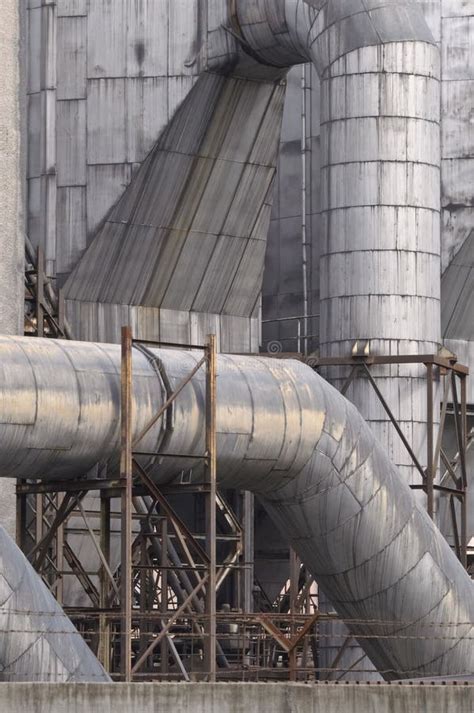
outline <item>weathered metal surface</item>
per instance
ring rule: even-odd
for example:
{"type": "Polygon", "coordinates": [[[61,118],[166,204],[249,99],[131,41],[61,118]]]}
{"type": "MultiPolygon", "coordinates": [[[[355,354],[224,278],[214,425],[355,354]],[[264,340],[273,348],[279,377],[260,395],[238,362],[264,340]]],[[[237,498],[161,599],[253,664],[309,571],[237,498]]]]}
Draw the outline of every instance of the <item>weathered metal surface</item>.
{"type": "MultiPolygon", "coordinates": [[[[474,607],[473,584],[443,538],[415,498],[354,406],[309,368],[299,362],[240,356],[220,356],[217,365],[217,443],[219,480],[224,487],[243,488],[259,494],[279,528],[315,576],[338,612],[348,620],[351,631],[360,637],[364,648],[385,678],[471,673],[474,669],[473,629],[474,607]]],[[[77,477],[99,460],[117,456],[119,450],[120,374],[120,346],[5,337],[0,340],[1,391],[12,396],[4,400],[0,421],[0,458],[5,476],[77,477]],[[38,384],[31,387],[36,409],[35,424],[12,424],[13,395],[24,382],[15,364],[28,356],[27,371],[35,375],[38,384]],[[66,443],[73,434],[72,447],[59,449],[56,443],[66,443]],[[66,408],[68,403],[80,403],[79,411],[66,408]],[[48,387],[40,387],[47,377],[48,387]]],[[[139,447],[151,452],[202,454],[205,442],[205,373],[198,372],[177,398],[173,412],[173,427],[163,441],[163,426],[158,422],[139,447]]],[[[166,399],[164,389],[156,370],[140,351],[134,351],[132,430],[135,439],[166,399]]],[[[173,389],[193,370],[202,353],[154,349],[173,389]]],[[[189,469],[188,460],[164,458],[162,463],[142,455],[141,464],[158,483],[168,483],[189,469]]],[[[193,468],[192,477],[203,478],[199,468],[193,468]]]]}
{"type": "MultiPolygon", "coordinates": [[[[443,275],[441,284],[442,294],[442,327],[443,337],[446,345],[463,363],[472,365],[474,356],[474,229],[467,238],[443,275]]],[[[468,403],[474,403],[474,379],[470,378],[467,383],[468,391],[468,403]]]]}
{"type": "Polygon", "coordinates": [[[39,681],[60,683],[71,682],[106,682],[110,679],[79,633],[9,535],[0,525],[0,622],[2,633],[0,644],[0,681],[39,681]]]}
{"type": "MultiPolygon", "coordinates": [[[[237,1],[237,13],[244,38],[264,60],[273,61],[278,56],[292,63],[295,50],[315,64],[321,80],[320,152],[321,210],[315,233],[319,256],[320,348],[323,357],[349,356],[357,341],[362,349],[368,340],[371,353],[390,354],[436,352],[440,341],[440,206],[439,53],[417,3],[351,3],[287,1],[272,12],[264,1],[256,3],[237,1]]],[[[427,415],[423,368],[376,369],[373,374],[419,458],[425,463],[427,415]]],[[[347,395],[357,405],[408,482],[415,480],[411,461],[366,378],[356,378],[347,395]]],[[[292,215],[277,225],[280,233],[291,235],[293,251],[289,269],[280,256],[280,276],[274,292],[299,292],[302,278],[301,261],[294,249],[303,225],[285,195],[280,192],[278,207],[280,216],[292,215]]],[[[301,164],[300,147],[294,143],[288,144],[291,166],[286,168],[283,157],[280,186],[290,183],[294,203],[298,173],[294,177],[295,157],[301,164]]],[[[293,308],[293,314],[302,314],[303,297],[277,301],[277,311],[293,308]]],[[[333,368],[326,371],[328,378],[341,388],[348,374],[347,369],[333,368]]],[[[274,269],[271,245],[269,268],[274,269]]]]}
{"type": "Polygon", "coordinates": [[[443,275],[442,282],[442,318],[443,336],[448,339],[456,339],[474,342],[474,229],[443,275]]]}
{"type": "Polygon", "coordinates": [[[139,305],[192,312],[250,316],[259,297],[278,145],[284,94],[284,87],[279,83],[259,83],[204,74],[136,175],[66,284],[66,295],[69,300],[139,305]]]}

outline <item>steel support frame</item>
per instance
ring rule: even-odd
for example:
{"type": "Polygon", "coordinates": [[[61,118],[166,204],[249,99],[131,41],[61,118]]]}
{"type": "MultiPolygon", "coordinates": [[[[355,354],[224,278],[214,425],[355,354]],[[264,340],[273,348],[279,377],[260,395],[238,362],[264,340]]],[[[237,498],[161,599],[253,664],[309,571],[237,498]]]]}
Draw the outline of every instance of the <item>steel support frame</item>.
{"type": "MultiPolygon", "coordinates": [[[[97,621],[96,648],[101,660],[114,677],[123,681],[187,678],[170,634],[184,621],[190,625],[194,640],[203,642],[205,680],[259,680],[273,676],[280,680],[306,680],[318,675],[314,652],[318,637],[318,623],[335,616],[322,614],[313,606],[307,607],[310,579],[301,585],[299,564],[293,555],[289,583],[289,609],[287,614],[233,613],[216,612],[216,591],[225,576],[235,565],[234,561],[216,564],[216,506],[225,507],[216,489],[216,346],[213,338],[203,347],[204,357],[198,368],[206,368],[206,449],[202,456],[206,476],[201,483],[157,487],[139,465],[140,441],[144,432],[132,442],[131,413],[133,378],[133,350],[142,343],[133,339],[129,328],[123,328],[121,385],[122,397],[121,466],[119,476],[112,478],[99,474],[92,479],[49,483],[20,483],[18,487],[19,534],[23,542],[29,541],[30,555],[46,576],[46,581],[56,594],[60,589],[63,571],[57,559],[60,554],[75,573],[91,600],[91,608],[72,613],[81,630],[97,621]],[[266,641],[266,646],[287,656],[287,668],[272,673],[264,666],[245,669],[216,668],[217,657],[222,658],[222,627],[235,620],[243,632],[252,631],[256,643],[266,641]],[[100,491],[100,533],[98,539],[85,519],[86,529],[101,552],[98,587],[61,534],[69,516],[78,509],[87,518],[81,503],[86,494],[93,490],[100,491]],[[172,508],[166,496],[176,494],[198,494],[206,499],[206,530],[203,543],[191,533],[172,508]],[[111,498],[120,498],[122,549],[120,572],[112,575],[108,565],[110,557],[111,521],[118,513],[112,513],[111,498]],[[134,585],[151,581],[150,574],[161,572],[161,591],[150,605],[141,591],[138,605],[134,585]],[[132,506],[136,497],[148,498],[160,512],[140,519],[140,533],[134,525],[138,517],[132,506]],[[190,584],[170,610],[166,591],[181,586],[183,572],[188,572],[190,584]],[[36,523],[26,523],[26,498],[43,498],[36,523]],[[159,556],[152,561],[147,560],[144,544],[148,541],[162,544],[159,556]],[[173,541],[180,545],[181,556],[178,565],[172,561],[169,549],[173,541]],[[151,665],[155,652],[159,652],[163,670],[156,672],[151,665]],[[177,662],[180,673],[168,673],[168,655],[177,662]],[[309,647],[313,654],[313,665],[307,663],[309,647]],[[138,653],[132,647],[137,640],[141,644],[138,653]],[[120,641],[118,653],[112,645],[120,641]]],[[[432,496],[438,491],[450,498],[455,522],[454,499],[461,502],[461,517],[465,518],[467,493],[466,452],[467,437],[466,368],[446,360],[429,356],[400,358],[402,363],[422,363],[427,367],[428,444],[427,467],[423,468],[414,455],[414,464],[423,474],[423,485],[416,486],[432,496]],[[459,452],[454,460],[443,452],[442,433],[446,419],[448,401],[453,404],[459,452]],[[434,382],[439,373],[444,379],[444,394],[438,437],[434,431],[434,382]],[[433,480],[441,462],[447,470],[439,484],[433,480]],[[447,479],[453,480],[452,487],[444,485],[447,479]]],[[[397,358],[355,358],[343,361],[352,370],[343,388],[344,393],[359,370],[363,370],[395,426],[396,422],[370,371],[372,364],[399,363],[397,358]]],[[[465,561],[466,543],[465,519],[454,529],[458,556],[465,561]]],[[[196,371],[181,383],[148,425],[148,430],[160,419],[196,371]]],[[[343,651],[337,654],[327,675],[341,679],[345,672],[340,667],[343,651]]],[[[245,535],[235,518],[234,527],[240,534],[236,554],[244,555],[245,535]]],[[[199,348],[195,345],[172,345],[184,348],[199,348]]],[[[274,653],[267,659],[276,665],[274,653]]],[[[330,364],[321,360],[318,366],[330,364]]],[[[242,641],[249,635],[241,633],[242,641]]]]}
{"type": "Polygon", "coordinates": [[[458,363],[456,359],[435,355],[411,355],[389,356],[354,355],[346,358],[319,358],[316,364],[310,363],[315,370],[323,367],[346,366],[352,368],[341,389],[341,393],[345,394],[356,376],[362,372],[367,378],[404,445],[415,467],[422,477],[422,484],[411,484],[412,490],[422,490],[427,496],[427,512],[432,519],[435,515],[435,499],[436,493],[449,498],[456,554],[464,566],[467,567],[467,509],[468,487],[467,462],[466,455],[468,443],[467,408],[467,380],[470,368],[458,363]],[[404,365],[420,364],[426,367],[427,436],[426,467],[423,467],[403,432],[389,405],[380,390],[371,372],[371,367],[378,365],[404,365]],[[458,453],[452,458],[445,453],[442,446],[448,403],[452,403],[455,425],[458,453]],[[444,379],[443,398],[440,416],[440,427],[435,441],[435,420],[434,387],[436,378],[444,379]],[[436,483],[436,477],[441,459],[446,469],[440,481],[436,483]],[[459,501],[460,505],[458,516],[455,506],[455,500],[459,501]],[[450,486],[445,485],[448,475],[453,482],[450,486]],[[460,475],[455,471],[460,468],[460,475]]]}
{"type": "MultiPolygon", "coordinates": [[[[122,409],[121,476],[123,482],[122,509],[122,572],[121,583],[122,627],[121,670],[122,680],[131,681],[158,645],[165,641],[174,621],[185,611],[200,592],[204,591],[205,599],[204,668],[210,682],[216,681],[216,595],[217,573],[216,550],[217,449],[216,423],[217,348],[215,335],[209,335],[206,345],[179,345],[183,348],[204,350],[204,356],[168,399],[139,435],[133,439],[131,418],[133,378],[132,355],[134,345],[145,344],[133,338],[130,326],[122,328],[122,375],[121,379],[122,409]],[[181,533],[181,544],[195,567],[188,542],[204,563],[205,571],[204,577],[196,570],[197,584],[178,609],[170,618],[167,611],[163,613],[163,623],[161,631],[152,641],[136,662],[132,665],[132,620],[133,616],[132,587],[132,504],[134,475],[136,475],[148,492],[172,520],[177,534],[181,533]],[[146,433],[166,414],[167,410],[201,367],[206,368],[206,431],[205,436],[206,450],[202,457],[206,475],[203,489],[206,515],[205,552],[186,527],[171,510],[166,501],[134,456],[140,456],[139,445],[146,433]]],[[[147,340],[146,344],[158,347],[177,346],[147,340]]]]}
{"type": "MultiPolygon", "coordinates": [[[[253,510],[253,495],[244,494],[243,527],[216,488],[216,339],[211,334],[206,345],[190,345],[134,340],[129,327],[122,330],[121,401],[121,461],[119,477],[109,478],[105,471],[87,479],[48,482],[21,480],[17,488],[17,541],[61,603],[64,576],[76,576],[92,605],[80,610],[69,610],[79,627],[90,639],[103,665],[116,678],[127,681],[143,676],[137,661],[132,667],[133,626],[137,626],[133,605],[134,563],[139,549],[141,554],[139,580],[145,582],[145,571],[158,568],[156,563],[146,564],[143,558],[143,547],[146,537],[134,537],[133,497],[151,497],[166,515],[160,518],[160,530],[149,534],[152,540],[163,543],[160,560],[162,588],[166,591],[170,579],[176,588],[180,568],[173,565],[168,553],[167,534],[170,526],[187,548],[195,549],[203,567],[203,577],[191,554],[183,569],[195,566],[197,584],[193,590],[183,594],[177,611],[169,611],[163,593],[159,605],[163,616],[160,634],[152,639],[153,650],[160,643],[162,663],[174,645],[167,633],[183,614],[192,621],[194,635],[204,639],[205,667],[212,682],[217,678],[216,658],[225,659],[216,634],[216,619],[227,620],[227,615],[216,611],[216,591],[230,572],[244,570],[241,578],[243,606],[242,627],[261,627],[263,631],[276,633],[275,645],[282,641],[278,627],[267,622],[266,615],[252,614],[253,554],[253,523],[249,519],[253,510]],[[206,467],[205,482],[150,490],[149,483],[143,482],[134,456],[140,456],[138,444],[144,433],[131,444],[132,350],[139,345],[161,346],[204,350],[204,360],[170,397],[148,428],[158,421],[198,369],[206,366],[206,452],[203,457],[206,467]],[[166,499],[167,494],[203,494],[206,500],[205,551],[172,510],[166,499]],[[71,515],[83,517],[85,526],[99,554],[100,566],[97,573],[88,572],[67,541],[68,532],[75,532],[67,525],[71,515]],[[216,553],[216,504],[231,525],[236,547],[218,567],[216,553]],[[114,575],[110,568],[112,522],[118,515],[112,512],[112,501],[115,497],[121,501],[121,564],[119,572],[114,575]],[[82,502],[86,495],[95,490],[100,496],[99,529],[97,537],[87,518],[82,502]],[[197,609],[199,591],[204,591],[204,610],[197,609]],[[118,658],[114,646],[114,642],[120,641],[118,658]],[[90,631],[91,621],[96,621],[97,627],[90,631]]],[[[38,337],[71,338],[71,332],[66,323],[63,296],[56,293],[46,273],[44,253],[41,247],[34,249],[27,240],[25,276],[25,334],[38,337]]],[[[314,614],[306,616],[300,628],[301,613],[294,577],[292,583],[292,609],[289,614],[288,643],[283,648],[291,653],[290,678],[296,678],[296,648],[314,625],[314,614]]],[[[140,597],[140,617],[144,622],[148,614],[146,601],[140,597]]],[[[146,646],[142,646],[139,657],[145,661],[146,646]]],[[[163,663],[162,672],[166,677],[168,663],[163,663]]]]}

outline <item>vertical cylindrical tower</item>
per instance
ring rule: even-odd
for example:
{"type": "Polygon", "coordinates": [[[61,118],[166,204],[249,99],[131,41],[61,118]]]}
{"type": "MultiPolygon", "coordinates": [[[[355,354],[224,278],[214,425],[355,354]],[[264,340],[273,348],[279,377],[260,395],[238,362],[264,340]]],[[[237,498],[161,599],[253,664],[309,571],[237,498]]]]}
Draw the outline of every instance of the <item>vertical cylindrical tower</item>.
{"type": "MultiPolygon", "coordinates": [[[[424,354],[436,353],[440,343],[440,166],[438,49],[434,44],[410,41],[363,47],[349,53],[330,65],[322,78],[322,239],[321,276],[321,356],[326,357],[346,357],[359,350],[379,355],[424,354]]],[[[426,367],[396,366],[374,367],[372,373],[419,459],[426,466],[426,367]]],[[[393,460],[412,483],[415,475],[410,458],[368,380],[361,375],[350,388],[347,395],[358,407],[393,460]]],[[[334,384],[342,386],[348,369],[330,368],[327,375],[334,384]]]]}

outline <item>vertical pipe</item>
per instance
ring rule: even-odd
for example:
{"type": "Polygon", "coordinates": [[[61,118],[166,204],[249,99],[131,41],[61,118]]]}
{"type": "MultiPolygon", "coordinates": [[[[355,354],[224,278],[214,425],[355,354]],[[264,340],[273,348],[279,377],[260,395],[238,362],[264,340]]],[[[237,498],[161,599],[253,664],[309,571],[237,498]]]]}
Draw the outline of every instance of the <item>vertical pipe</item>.
{"type": "MultiPolygon", "coordinates": [[[[467,520],[468,518],[468,480],[466,476],[465,468],[463,466],[462,479],[462,484],[463,494],[461,500],[461,562],[466,569],[468,564],[467,558],[468,538],[467,520]]],[[[462,376],[460,380],[461,382],[461,441],[460,445],[464,454],[464,458],[461,458],[461,463],[465,463],[468,442],[467,439],[468,426],[467,419],[467,376],[462,376]]]]}
{"type": "Polygon", "coordinates": [[[40,338],[44,336],[44,298],[45,276],[45,267],[44,254],[42,248],[38,246],[37,253],[37,272],[36,295],[36,309],[37,331],[37,336],[40,338]]]}
{"type": "Polygon", "coordinates": [[[64,293],[62,289],[59,289],[58,294],[58,305],[57,309],[58,313],[58,323],[59,329],[61,336],[65,336],[65,304],[64,293]]]}
{"type": "Polygon", "coordinates": [[[216,374],[217,352],[215,335],[209,335],[206,348],[207,356],[206,381],[206,445],[208,490],[206,494],[206,535],[207,553],[209,557],[209,577],[206,589],[206,626],[205,659],[210,682],[214,682],[216,678],[216,509],[217,453],[216,422],[216,374]]]}
{"type": "Polygon", "coordinates": [[[249,613],[253,612],[253,594],[254,572],[254,511],[255,497],[253,493],[245,491],[244,496],[244,515],[243,519],[244,531],[244,582],[243,605],[244,612],[249,613]]]}
{"type": "MultiPolygon", "coordinates": [[[[302,255],[303,308],[303,352],[306,356],[308,352],[308,316],[309,312],[308,303],[308,267],[307,234],[307,189],[306,182],[307,160],[307,118],[306,79],[307,65],[303,64],[301,70],[302,107],[301,122],[301,168],[302,174],[301,207],[302,212],[301,227],[302,255]]],[[[300,322],[298,322],[298,327],[300,330],[300,322]]],[[[301,349],[299,346],[298,350],[300,353],[301,349]]]]}
{"type": "Polygon", "coordinates": [[[427,508],[428,514],[433,520],[434,516],[434,481],[435,473],[433,472],[434,456],[433,450],[434,444],[434,419],[433,396],[433,364],[429,362],[426,366],[427,370],[427,461],[426,478],[427,508]]]}
{"type": "MultiPolygon", "coordinates": [[[[111,502],[108,495],[101,493],[100,512],[100,547],[107,562],[110,563],[111,502]]],[[[101,614],[99,620],[99,653],[98,658],[108,673],[110,670],[110,628],[108,619],[106,615],[101,614]]],[[[100,608],[103,609],[107,608],[109,604],[109,597],[110,581],[105,567],[102,565],[100,571],[100,608]]]]}
{"type": "Polygon", "coordinates": [[[121,673],[123,681],[130,682],[132,677],[131,668],[132,604],[132,563],[131,559],[132,547],[132,436],[131,432],[132,424],[132,335],[130,327],[122,327],[121,379],[121,480],[122,489],[121,502],[122,506],[121,529],[121,610],[122,620],[121,643],[121,673]]]}

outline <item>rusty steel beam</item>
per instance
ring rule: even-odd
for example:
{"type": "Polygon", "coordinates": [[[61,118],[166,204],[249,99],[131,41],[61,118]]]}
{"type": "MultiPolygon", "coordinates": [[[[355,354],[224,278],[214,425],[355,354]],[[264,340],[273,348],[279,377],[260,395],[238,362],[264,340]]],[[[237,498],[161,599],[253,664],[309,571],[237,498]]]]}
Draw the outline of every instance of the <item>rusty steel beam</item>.
{"type": "Polygon", "coordinates": [[[123,327],[122,332],[121,389],[121,458],[120,473],[123,486],[121,501],[122,512],[121,523],[121,675],[123,681],[130,682],[132,678],[131,662],[132,650],[132,476],[132,341],[132,335],[130,327],[123,327]]]}
{"type": "Polygon", "coordinates": [[[217,387],[217,345],[215,335],[209,335],[206,347],[206,451],[207,458],[206,479],[211,487],[206,495],[206,550],[208,558],[208,584],[206,588],[205,598],[206,616],[205,662],[210,682],[215,682],[217,665],[216,654],[216,601],[217,579],[216,530],[217,471],[216,391],[217,387]]]}

